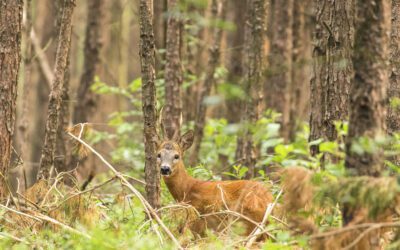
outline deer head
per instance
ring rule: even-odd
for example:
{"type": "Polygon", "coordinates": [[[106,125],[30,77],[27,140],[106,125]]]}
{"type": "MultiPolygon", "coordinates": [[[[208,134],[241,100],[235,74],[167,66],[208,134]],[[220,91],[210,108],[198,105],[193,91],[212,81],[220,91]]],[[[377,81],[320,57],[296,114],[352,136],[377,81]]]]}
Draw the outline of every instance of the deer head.
{"type": "Polygon", "coordinates": [[[157,153],[157,162],[160,169],[161,175],[166,177],[170,177],[174,175],[178,167],[183,167],[183,153],[188,149],[189,149],[193,142],[194,134],[192,130],[190,130],[184,134],[184,135],[170,139],[164,140],[159,143],[157,153]]]}
{"type": "MultiPolygon", "coordinates": [[[[158,134],[157,139],[157,163],[160,168],[161,175],[166,177],[170,177],[175,174],[178,167],[184,167],[183,161],[183,153],[188,149],[189,149],[193,142],[194,134],[192,130],[190,130],[181,136],[178,128],[170,138],[165,130],[164,121],[170,121],[166,119],[163,107],[160,111],[160,114],[158,122],[163,133],[163,138],[162,140],[158,134]]],[[[179,128],[182,122],[182,114],[179,122],[179,126],[174,126],[179,128]]]]}

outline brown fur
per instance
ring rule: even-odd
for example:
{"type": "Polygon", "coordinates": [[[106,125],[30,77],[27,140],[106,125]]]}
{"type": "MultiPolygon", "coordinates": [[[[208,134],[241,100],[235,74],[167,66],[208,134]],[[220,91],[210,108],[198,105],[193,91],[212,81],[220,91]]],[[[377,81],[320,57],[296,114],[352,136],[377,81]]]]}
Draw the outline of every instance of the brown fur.
{"type": "MultiPolygon", "coordinates": [[[[179,154],[179,160],[173,161],[172,167],[172,172],[170,176],[164,176],[164,180],[170,192],[176,201],[189,204],[196,208],[200,214],[206,214],[226,210],[226,206],[230,210],[238,212],[242,214],[256,222],[261,222],[268,204],[273,201],[273,196],[262,183],[247,180],[229,181],[204,181],[191,177],[186,170],[182,158],[184,150],[190,147],[192,137],[188,140],[180,142],[166,141],[160,144],[158,152],[164,152],[164,154],[179,154]]],[[[208,216],[206,217],[197,219],[190,227],[193,234],[199,236],[204,236],[206,229],[212,229],[218,231],[223,229],[223,222],[225,218],[222,216],[208,216]]],[[[247,221],[241,220],[246,224],[247,228],[246,234],[250,234],[254,228],[254,224],[247,221]]]]}

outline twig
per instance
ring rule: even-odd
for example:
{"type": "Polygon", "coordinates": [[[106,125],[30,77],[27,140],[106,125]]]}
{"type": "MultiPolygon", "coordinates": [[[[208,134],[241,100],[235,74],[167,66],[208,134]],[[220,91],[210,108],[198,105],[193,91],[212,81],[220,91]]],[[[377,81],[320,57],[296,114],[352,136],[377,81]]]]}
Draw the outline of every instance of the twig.
{"type": "Polygon", "coordinates": [[[281,189],[273,203],[268,205],[262,221],[260,224],[260,226],[253,231],[248,237],[248,241],[246,244],[246,248],[249,248],[253,244],[256,239],[256,235],[261,232],[260,228],[261,227],[263,227],[271,213],[272,213],[273,208],[275,207],[282,193],[282,191],[281,189]]]}
{"type": "Polygon", "coordinates": [[[30,218],[39,222],[42,222],[42,220],[36,217],[22,212],[8,207],[1,204],[0,203],[0,207],[9,211],[17,214],[20,215],[30,218]]]}
{"type": "Polygon", "coordinates": [[[371,226],[371,227],[362,232],[352,243],[348,245],[344,248],[343,249],[343,250],[347,250],[351,249],[364,237],[370,232],[376,229],[378,229],[381,227],[379,226],[371,226]]]}
{"type": "Polygon", "coordinates": [[[103,156],[98,153],[97,151],[84,141],[81,139],[72,134],[73,133],[68,132],[68,136],[69,135],[76,140],[85,146],[97,156],[121,181],[123,185],[124,185],[133,192],[143,205],[147,214],[148,214],[149,218],[153,217],[160,226],[166,233],[176,245],[179,249],[183,249],[179,242],[171,232],[165,225],[151,206],[138,190],[133,187],[122,174],[115,169],[109,162],[105,160],[103,156]]]}
{"type": "Polygon", "coordinates": [[[10,234],[4,232],[0,232],[0,237],[6,238],[10,238],[14,240],[20,242],[25,243],[27,242],[22,239],[10,234]]]}
{"type": "Polygon", "coordinates": [[[348,231],[356,230],[364,228],[374,227],[376,226],[377,228],[390,227],[400,227],[400,222],[389,222],[387,223],[366,223],[349,226],[336,230],[322,233],[311,235],[309,238],[310,240],[315,239],[333,236],[334,235],[344,233],[348,231]]]}
{"type": "Polygon", "coordinates": [[[30,36],[33,46],[38,58],[39,64],[41,68],[46,79],[47,84],[49,88],[50,89],[51,89],[52,83],[54,76],[52,70],[45,54],[41,48],[40,42],[33,28],[31,30],[30,36]]]}
{"type": "Polygon", "coordinates": [[[59,208],[62,204],[71,199],[74,197],[90,192],[103,186],[107,184],[116,179],[116,176],[113,176],[113,177],[109,179],[104,182],[97,185],[89,189],[73,194],[70,196],[66,198],[62,201],[60,203],[55,209],[59,208]]]}

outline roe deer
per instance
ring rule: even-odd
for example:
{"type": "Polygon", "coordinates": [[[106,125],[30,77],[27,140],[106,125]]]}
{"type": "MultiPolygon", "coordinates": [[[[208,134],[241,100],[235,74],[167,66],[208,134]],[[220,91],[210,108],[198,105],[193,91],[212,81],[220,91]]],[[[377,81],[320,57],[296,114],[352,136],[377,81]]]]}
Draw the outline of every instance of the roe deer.
{"type": "MultiPolygon", "coordinates": [[[[273,196],[262,183],[248,180],[224,181],[205,181],[193,178],[187,172],[183,160],[183,154],[192,144],[194,135],[193,131],[189,131],[182,136],[174,136],[175,138],[170,140],[158,141],[157,162],[165,183],[173,197],[178,202],[182,202],[192,205],[201,214],[207,214],[229,209],[245,216],[257,223],[261,222],[267,207],[273,200],[273,196]]],[[[201,217],[189,226],[195,237],[199,236],[203,237],[207,228],[219,231],[224,229],[223,221],[226,217],[214,215],[212,216],[201,217]]],[[[256,226],[247,220],[242,220],[247,227],[246,235],[251,233],[256,226]]]]}

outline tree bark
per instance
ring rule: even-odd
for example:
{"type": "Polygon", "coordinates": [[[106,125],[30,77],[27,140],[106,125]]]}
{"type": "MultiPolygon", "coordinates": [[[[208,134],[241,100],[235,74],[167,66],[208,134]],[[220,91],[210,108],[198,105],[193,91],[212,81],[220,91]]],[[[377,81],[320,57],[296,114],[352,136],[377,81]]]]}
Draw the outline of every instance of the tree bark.
{"type": "MultiPolygon", "coordinates": [[[[43,146],[45,134],[46,117],[50,88],[49,89],[50,84],[48,76],[42,67],[38,67],[41,59],[38,55],[35,66],[40,68],[39,75],[35,80],[34,84],[35,84],[36,99],[33,112],[37,115],[33,116],[34,122],[31,137],[31,152],[30,161],[36,163],[40,162],[41,152],[43,146]]],[[[36,30],[40,30],[40,34],[38,34],[40,41],[40,46],[46,56],[46,58],[50,66],[53,68],[57,46],[56,21],[56,1],[48,0],[42,0],[37,2],[37,16],[35,20],[35,24],[36,30]]],[[[30,171],[28,182],[31,184],[35,183],[37,179],[39,167],[35,166],[30,171]]]]}
{"type": "MultiPolygon", "coordinates": [[[[229,59],[227,63],[228,74],[227,79],[230,84],[240,85],[243,73],[243,54],[244,36],[243,36],[245,27],[246,7],[246,1],[242,0],[244,1],[239,1],[234,4],[230,2],[227,3],[229,8],[232,10],[232,14],[233,18],[232,22],[235,24],[236,30],[232,32],[228,33],[227,41],[229,49],[230,54],[228,56],[229,59]]],[[[240,113],[240,100],[232,99],[228,99],[226,102],[227,108],[227,112],[226,116],[229,123],[236,123],[240,122],[240,116],[237,115],[240,113]]]]}
{"type": "Polygon", "coordinates": [[[84,71],[81,77],[77,93],[77,103],[74,110],[73,124],[88,122],[91,116],[96,110],[96,96],[90,91],[90,87],[93,82],[100,63],[100,51],[102,47],[101,34],[102,24],[102,20],[104,16],[104,0],[89,0],[87,8],[87,21],[84,54],[84,71]]]}
{"type": "Polygon", "coordinates": [[[1,3],[0,14],[0,28],[1,32],[0,41],[0,200],[4,199],[8,193],[7,188],[7,181],[8,171],[11,164],[12,138],[14,132],[16,111],[16,102],[17,92],[18,74],[21,57],[21,35],[22,15],[23,3],[21,0],[17,1],[4,1],[1,3]]]}
{"type": "MultiPolygon", "coordinates": [[[[197,113],[196,111],[194,130],[195,131],[194,142],[190,157],[190,165],[193,166],[198,162],[198,159],[200,148],[204,133],[204,129],[206,118],[207,105],[205,102],[206,98],[210,95],[212,86],[215,84],[215,80],[214,76],[215,72],[220,60],[220,49],[222,37],[223,30],[217,27],[213,27],[213,33],[212,44],[209,49],[208,62],[205,76],[200,93],[199,100],[197,104],[197,113]]],[[[212,0],[211,7],[212,14],[212,18],[215,20],[221,21],[225,20],[226,10],[225,6],[227,1],[223,0],[218,1],[216,0],[212,0]]]]}
{"type": "Polygon", "coordinates": [[[388,68],[390,21],[390,9],[391,5],[390,0],[381,0],[367,1],[357,0],[356,5],[355,40],[353,62],[355,73],[350,92],[350,111],[349,132],[346,145],[346,166],[351,173],[355,175],[362,175],[379,176],[383,168],[383,153],[380,149],[373,152],[366,152],[358,153],[353,150],[353,145],[360,142],[357,140],[362,137],[371,140],[384,136],[385,126],[386,110],[385,106],[386,102],[387,90],[389,80],[388,75],[388,68]]]}
{"type": "MultiPolygon", "coordinates": [[[[85,37],[84,58],[84,70],[81,76],[77,92],[77,102],[74,108],[73,117],[73,122],[74,124],[91,122],[90,120],[96,111],[98,101],[95,94],[89,89],[94,80],[94,78],[99,69],[100,61],[100,52],[102,48],[102,36],[101,31],[104,20],[105,0],[89,0],[87,6],[87,13],[85,37]]],[[[80,164],[81,166],[85,162],[86,158],[76,154],[69,152],[71,154],[67,171],[75,168],[80,164]]],[[[90,168],[91,175],[94,175],[95,167],[93,164],[90,168]]]]}
{"type": "Polygon", "coordinates": [[[266,7],[265,9],[266,0],[247,0],[247,7],[245,33],[245,45],[244,68],[245,72],[244,81],[244,86],[245,92],[249,95],[244,103],[241,121],[243,129],[242,134],[238,139],[238,147],[236,153],[236,158],[243,159],[242,164],[248,168],[247,178],[253,178],[255,173],[255,165],[256,161],[255,152],[255,144],[252,136],[251,125],[256,123],[259,118],[260,112],[260,105],[262,98],[261,94],[262,84],[263,47],[264,41],[265,19],[266,7]]]}
{"type": "Polygon", "coordinates": [[[153,208],[156,208],[160,206],[160,171],[156,163],[156,145],[154,140],[157,133],[156,128],[156,122],[157,118],[156,109],[156,98],[155,75],[155,42],[152,21],[152,8],[153,4],[152,0],[140,0],[140,8],[139,12],[140,18],[140,56],[142,80],[142,105],[144,120],[144,132],[145,154],[145,169],[146,193],[147,199],[153,208]]]}
{"type": "Polygon", "coordinates": [[[54,77],[51,91],[49,99],[48,112],[48,117],[46,122],[45,139],[40,160],[40,166],[38,179],[48,180],[49,179],[54,162],[54,155],[56,148],[57,132],[59,124],[59,119],[63,90],[64,76],[67,66],[67,61],[70,45],[72,25],[71,24],[72,15],[75,4],[75,0],[64,0],[63,12],[60,25],[60,29],[58,41],[58,45],[54,70],[54,77]]]}
{"type": "Polygon", "coordinates": [[[270,26],[272,29],[271,47],[269,59],[269,77],[264,86],[265,96],[265,100],[268,108],[271,108],[282,114],[281,121],[281,133],[283,138],[287,141],[289,138],[290,133],[289,129],[291,96],[292,64],[292,49],[293,45],[292,38],[293,14],[294,0],[275,1],[271,6],[274,18],[270,26]]]}
{"type": "MultiPolygon", "coordinates": [[[[390,52],[390,62],[391,68],[389,82],[388,97],[391,103],[395,100],[400,100],[400,0],[392,0],[392,25],[391,29],[390,52]]],[[[400,107],[395,105],[389,105],[387,120],[387,128],[389,135],[400,131],[400,107]]],[[[391,159],[396,165],[400,165],[400,157],[396,156],[391,159]]]]}
{"type": "Polygon", "coordinates": [[[294,141],[299,126],[299,122],[305,120],[308,114],[309,102],[309,87],[311,68],[308,63],[311,61],[311,30],[310,19],[307,12],[312,8],[311,4],[311,0],[294,1],[293,18],[293,33],[292,35],[293,39],[292,58],[291,87],[290,99],[291,99],[290,105],[289,126],[288,130],[289,132],[289,140],[294,141]]]}
{"type": "Polygon", "coordinates": [[[181,42],[180,35],[180,28],[181,24],[179,18],[178,0],[168,0],[168,15],[167,30],[166,53],[165,80],[165,112],[162,118],[166,138],[172,139],[176,135],[180,135],[180,120],[182,112],[181,95],[181,88],[183,77],[182,67],[180,53],[181,42]]]}
{"type": "Polygon", "coordinates": [[[156,49],[156,69],[157,75],[160,70],[162,70],[162,62],[165,58],[165,54],[162,54],[158,53],[158,50],[163,49],[165,49],[166,45],[166,41],[167,19],[166,17],[167,13],[167,0],[154,0],[154,18],[153,23],[155,39],[156,49]]]}
{"type": "MultiPolygon", "coordinates": [[[[31,87],[32,59],[32,43],[30,35],[32,28],[32,5],[31,0],[27,0],[25,3],[25,12],[26,17],[24,35],[25,40],[24,61],[24,79],[22,91],[21,98],[22,105],[21,112],[18,118],[17,144],[18,150],[21,157],[25,161],[29,161],[30,152],[29,151],[29,133],[28,129],[29,119],[28,117],[30,108],[28,103],[29,93],[30,95],[29,87],[31,87]]],[[[26,168],[26,164],[24,167],[26,168]]]]}
{"type": "MultiPolygon", "coordinates": [[[[313,76],[311,82],[311,109],[310,124],[311,130],[310,137],[310,141],[321,138],[331,141],[336,140],[337,134],[334,121],[346,121],[348,117],[349,95],[350,85],[353,75],[353,65],[351,57],[353,52],[354,24],[354,4],[353,0],[326,1],[322,0],[316,0],[316,27],[314,40],[313,61],[313,76]]],[[[310,148],[313,154],[318,153],[318,146],[310,148]]]]}

